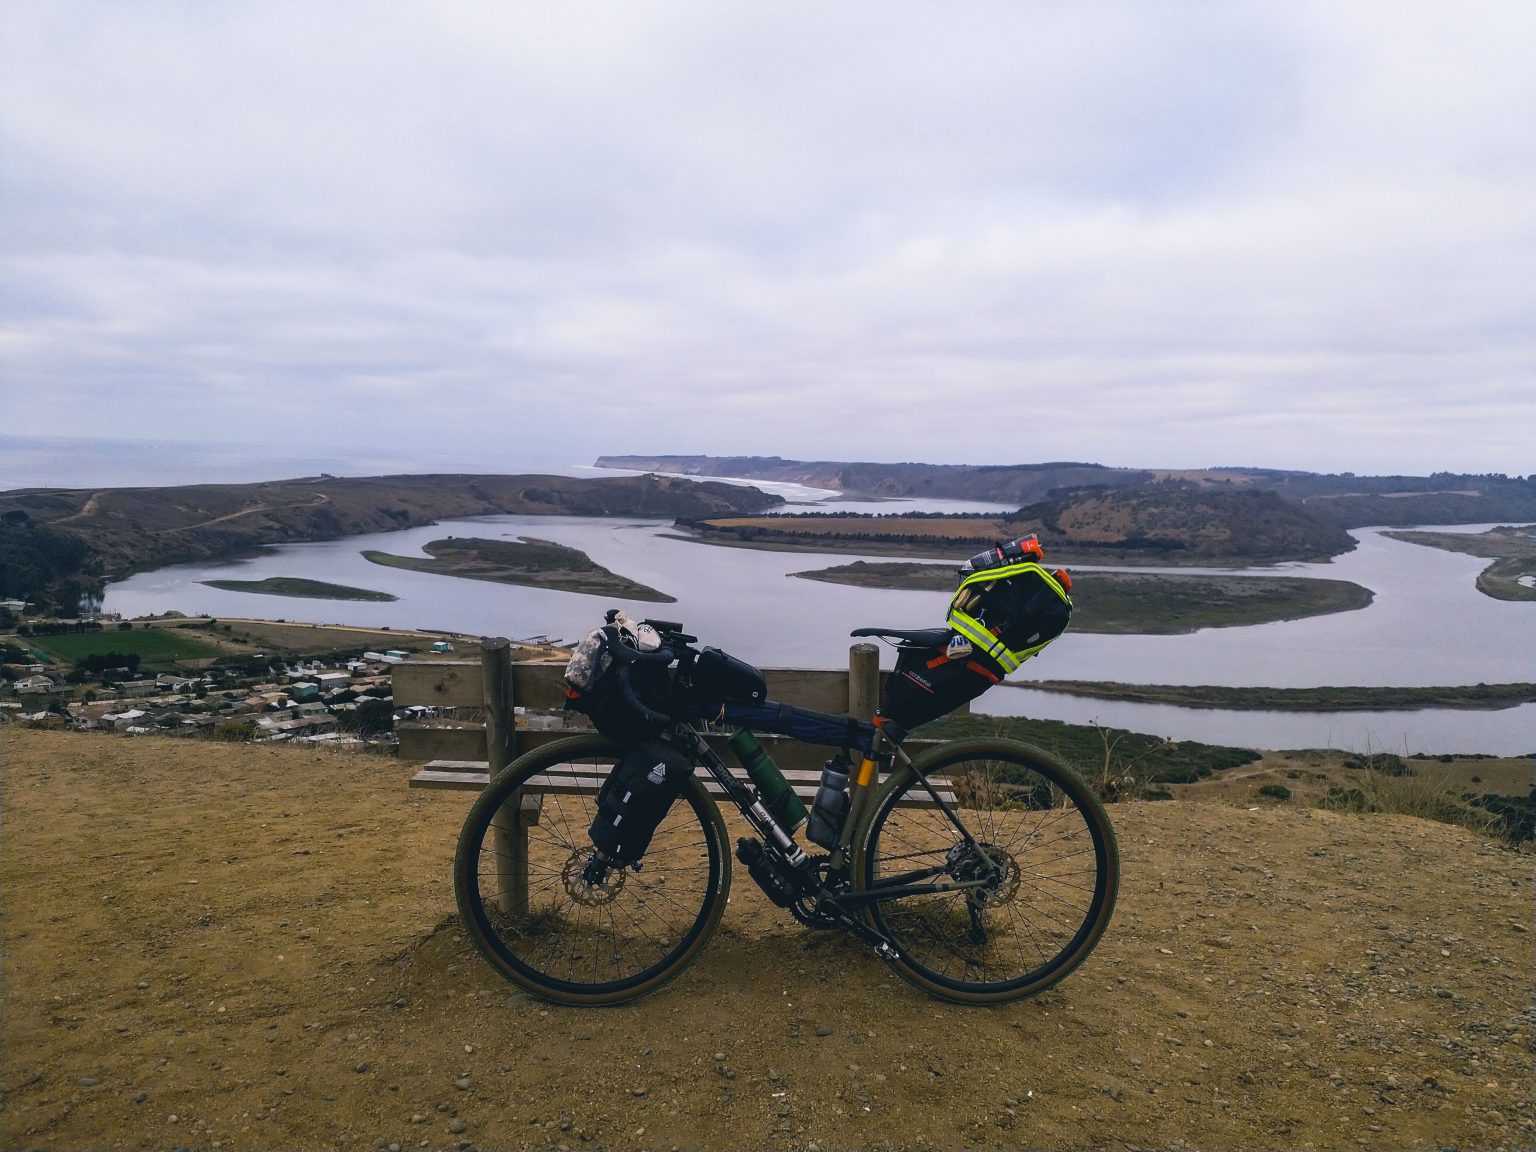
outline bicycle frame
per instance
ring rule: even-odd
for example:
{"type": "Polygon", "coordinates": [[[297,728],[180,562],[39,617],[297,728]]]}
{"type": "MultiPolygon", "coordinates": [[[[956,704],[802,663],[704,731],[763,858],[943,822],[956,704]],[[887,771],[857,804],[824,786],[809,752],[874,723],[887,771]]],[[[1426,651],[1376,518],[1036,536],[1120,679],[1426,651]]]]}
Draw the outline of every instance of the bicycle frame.
{"type": "Polygon", "coordinates": [[[826,874],[831,883],[824,881],[810,865],[810,857],[764,806],[755,788],[739,779],[692,725],[678,724],[674,734],[685,739],[696,762],[702,764],[783,866],[780,871],[794,880],[801,895],[885,956],[893,944],[855,914],[861,909],[876,902],[915,896],[986,888],[998,877],[998,869],[963,822],[928,778],[919,772],[901,745],[877,726],[872,744],[850,781],[850,807],[835,848],[827,859],[826,874]],[[882,779],[898,768],[911,768],[937,808],[955,829],[975,858],[985,862],[985,872],[973,879],[933,880],[945,873],[944,865],[889,878],[871,890],[855,891],[847,886],[856,834],[871,814],[882,779]]]}

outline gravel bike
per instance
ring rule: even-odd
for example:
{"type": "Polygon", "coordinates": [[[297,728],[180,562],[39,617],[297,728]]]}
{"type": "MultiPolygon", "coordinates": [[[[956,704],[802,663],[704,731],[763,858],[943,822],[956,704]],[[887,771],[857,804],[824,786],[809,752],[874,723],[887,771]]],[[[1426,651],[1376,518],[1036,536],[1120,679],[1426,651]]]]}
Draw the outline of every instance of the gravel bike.
{"type": "MultiPolygon", "coordinates": [[[[872,722],[769,702],[718,702],[692,689],[701,654],[679,625],[650,620],[663,631],[659,652],[619,652],[621,691],[694,766],[638,864],[626,867],[605,859],[588,837],[596,806],[596,784],[612,772],[626,748],[596,733],[563,739],[526,753],[495,777],[467,813],[455,857],[455,889],[462,921],[476,948],[501,975],[538,997],[571,1005],[613,1005],[655,991],[697,959],[721,921],[733,877],[726,824],[716,797],[724,797],[754,835],[740,838],[735,855],[770,899],[807,927],[843,929],[868,945],[906,980],[938,998],[970,1004],[995,1004],[1035,995],[1062,980],[1085,960],[1104,932],[1115,906],[1119,867],[1115,836],[1103,804],[1083,780],[1056,757],[1018,741],[985,737],[950,740],[908,755],[901,728],[877,715],[872,722]],[[773,732],[848,752],[846,807],[825,853],[809,852],[795,838],[795,820],[756,774],[741,779],[707,742],[721,721],[740,732],[773,732]],[[661,713],[629,688],[628,665],[673,664],[683,692],[661,713]],[[527,839],[515,895],[506,890],[507,814],[520,814],[527,839]]],[[[949,630],[863,628],[851,634],[880,637],[903,653],[926,651],[950,639],[949,630]]]]}

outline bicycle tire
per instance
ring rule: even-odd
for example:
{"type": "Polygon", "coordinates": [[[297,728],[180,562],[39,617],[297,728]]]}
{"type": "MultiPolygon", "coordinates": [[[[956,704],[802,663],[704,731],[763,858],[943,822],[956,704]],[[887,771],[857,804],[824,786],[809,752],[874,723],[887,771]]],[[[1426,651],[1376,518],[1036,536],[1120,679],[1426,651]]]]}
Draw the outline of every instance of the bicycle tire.
{"type": "Polygon", "coordinates": [[[916,770],[930,778],[990,858],[1003,866],[1001,878],[988,890],[958,890],[872,901],[864,912],[869,924],[892,941],[898,954],[889,962],[907,981],[940,998],[972,1004],[998,1003],[1036,995],[1063,979],[1085,960],[1102,936],[1112,914],[1119,882],[1118,850],[1112,826],[1100,800],[1078,775],[1047,753],[1013,740],[982,738],[944,743],[891,775],[855,836],[854,881],[859,890],[872,893],[899,882],[952,881],[977,876],[977,856],[924,790],[916,770]]]}
{"type": "Polygon", "coordinates": [[[724,820],[698,776],[690,777],[658,829],[639,871],[614,869],[598,889],[583,884],[581,873],[594,850],[587,833],[597,803],[595,791],[565,793],[543,789],[536,821],[525,823],[527,839],[525,901],[500,895],[497,813],[534,777],[560,776],[562,767],[611,768],[624,751],[619,745],[595,735],[557,741],[519,757],[493,780],[468,811],[455,854],[455,891],[462,924],[478,951],[504,977],[538,997],[563,1004],[590,1006],[617,1004],[651,992],[673,979],[693,961],[715,931],[727,902],[731,871],[724,820]]]}

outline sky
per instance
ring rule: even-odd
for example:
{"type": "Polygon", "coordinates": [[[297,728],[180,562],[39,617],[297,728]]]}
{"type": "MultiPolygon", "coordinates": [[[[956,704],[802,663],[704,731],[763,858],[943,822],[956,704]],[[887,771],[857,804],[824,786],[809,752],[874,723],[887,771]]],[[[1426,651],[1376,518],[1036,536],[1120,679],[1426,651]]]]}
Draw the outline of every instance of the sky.
{"type": "Polygon", "coordinates": [[[35,437],[186,445],[188,452],[463,461],[467,471],[625,452],[997,464],[1074,460],[1133,467],[1246,466],[1377,473],[1536,472],[1536,11],[1529,0],[1292,2],[705,3],[323,2],[5,0],[0,28],[0,451],[35,437]]]}

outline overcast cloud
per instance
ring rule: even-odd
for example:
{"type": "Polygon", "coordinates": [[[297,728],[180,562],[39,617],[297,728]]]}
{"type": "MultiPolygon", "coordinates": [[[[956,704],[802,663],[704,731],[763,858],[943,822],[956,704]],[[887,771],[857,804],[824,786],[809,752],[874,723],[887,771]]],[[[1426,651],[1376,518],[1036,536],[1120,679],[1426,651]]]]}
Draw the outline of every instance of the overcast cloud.
{"type": "Polygon", "coordinates": [[[283,3],[9,0],[0,9],[0,417],[5,433],[234,440],[315,453],[464,447],[467,463],[660,452],[995,463],[1072,459],[1133,466],[1253,465],[1353,472],[1536,471],[1536,3],[1290,3],[283,3]]]}

